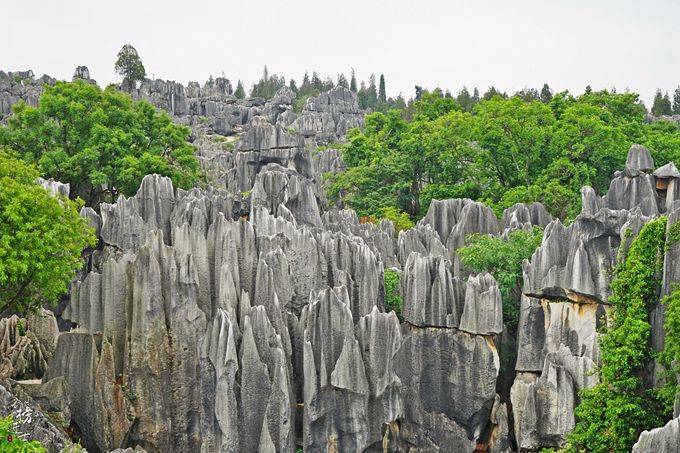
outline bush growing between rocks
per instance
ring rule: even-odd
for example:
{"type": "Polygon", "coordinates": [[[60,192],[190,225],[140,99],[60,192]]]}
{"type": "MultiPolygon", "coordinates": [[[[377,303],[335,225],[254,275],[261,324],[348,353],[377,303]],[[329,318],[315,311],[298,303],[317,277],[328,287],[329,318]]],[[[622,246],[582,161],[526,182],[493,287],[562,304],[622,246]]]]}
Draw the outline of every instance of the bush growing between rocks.
{"type": "Polygon", "coordinates": [[[403,320],[402,316],[403,302],[400,290],[400,272],[395,269],[389,268],[384,270],[385,298],[385,312],[395,311],[399,319],[403,320]]]}
{"type": "Polygon", "coordinates": [[[612,307],[609,313],[609,326],[603,329],[600,343],[602,363],[598,371],[601,383],[581,393],[582,402],[576,409],[577,424],[568,439],[568,451],[589,451],[598,453],[630,451],[642,431],[661,425],[665,415],[664,410],[670,404],[661,400],[659,392],[645,387],[644,372],[652,357],[652,352],[648,342],[651,332],[651,326],[648,319],[648,309],[657,299],[666,235],[666,216],[648,222],[633,241],[625,260],[617,266],[611,286],[612,293],[608,300],[612,307]]]}

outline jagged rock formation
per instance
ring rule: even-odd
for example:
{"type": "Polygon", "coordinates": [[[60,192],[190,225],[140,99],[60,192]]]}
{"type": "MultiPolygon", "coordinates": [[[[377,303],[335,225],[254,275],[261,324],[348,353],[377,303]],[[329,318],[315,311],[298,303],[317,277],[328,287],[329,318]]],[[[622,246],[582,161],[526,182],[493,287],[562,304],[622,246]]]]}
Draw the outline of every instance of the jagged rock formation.
{"type": "MultiPolygon", "coordinates": [[[[572,408],[579,404],[578,392],[597,383],[596,367],[600,362],[597,330],[606,320],[607,304],[614,267],[626,254],[632,239],[650,218],[668,210],[674,204],[677,172],[672,165],[664,166],[653,173],[654,164],[649,151],[643,147],[636,145],[630,148],[625,171],[616,174],[606,197],[598,197],[589,186],[582,189],[582,212],[567,228],[558,220],[552,221],[545,229],[542,245],[535,251],[530,261],[524,263],[524,284],[518,332],[517,374],[511,393],[515,425],[514,432],[518,448],[533,452],[548,447],[562,447],[575,422],[572,408]]],[[[651,311],[652,344],[658,351],[663,348],[663,304],[659,304],[651,311]]],[[[677,281],[675,261],[676,247],[672,245],[667,249],[664,261],[664,294],[668,294],[670,281],[677,281]]],[[[640,451],[661,451],[663,443],[654,436],[642,435],[640,451]]],[[[669,225],[673,224],[680,213],[673,210],[669,217],[669,225]]]]}
{"type": "Polygon", "coordinates": [[[56,346],[56,340],[58,333],[57,323],[53,314],[45,309],[35,314],[31,315],[26,319],[22,319],[15,315],[0,319],[0,378],[26,378],[30,376],[40,378],[45,372],[56,346]]]}
{"type": "Polygon", "coordinates": [[[56,80],[44,74],[40,79],[36,79],[32,70],[22,71],[8,72],[0,71],[0,120],[2,120],[12,112],[12,106],[22,100],[32,106],[36,106],[39,98],[42,93],[43,84],[53,85],[56,80]]]}
{"type": "MultiPolygon", "coordinates": [[[[0,320],[0,355],[5,354],[4,368],[15,378],[25,370],[44,372],[42,383],[15,382],[7,386],[53,412],[72,418],[93,450],[140,449],[147,451],[324,451],[509,451],[561,447],[574,424],[573,410],[579,402],[578,392],[597,383],[596,367],[600,360],[597,329],[605,322],[612,271],[646,221],[662,213],[669,213],[669,228],[678,221],[678,171],[672,163],[657,169],[645,147],[631,147],[624,172],[617,172],[607,195],[599,198],[591,187],[582,188],[582,213],[567,227],[537,203],[513,205],[499,220],[489,207],[468,199],[433,200],[425,217],[414,228],[397,233],[392,222],[363,223],[352,210],[327,209],[322,174],[344,171],[342,157],[335,148],[312,153],[312,147],[342,139],[348,128],[364,124],[354,94],[340,87],[309,100],[300,113],[293,112],[293,93],[285,87],[272,99],[235,100],[229,80],[220,77],[202,85],[146,80],[131,94],[171,113],[176,121],[192,126],[194,144],[213,188],[176,191],[168,178],[147,175],[135,196],[81,211],[100,237],[98,249],[86,251],[86,267],[74,283],[59,322],[73,329],[56,334],[53,323],[27,323],[28,334],[19,335],[16,319],[0,320]],[[461,265],[456,252],[471,233],[502,235],[544,226],[543,242],[525,266],[517,339],[516,378],[509,396],[499,389],[499,341],[505,332],[499,286],[490,274],[473,275],[461,265]],[[384,268],[400,271],[403,320],[385,310],[384,268]]],[[[34,103],[48,77],[35,82],[32,74],[0,74],[0,116],[20,98],[34,103]]],[[[643,434],[635,451],[672,451],[678,423],[643,434]]],[[[678,278],[679,245],[670,243],[665,255],[662,296],[678,278]]],[[[652,311],[652,343],[658,351],[663,347],[663,304],[652,311]]],[[[38,181],[52,193],[68,194],[69,187],[54,181],[38,181]]],[[[91,80],[87,69],[79,66],[73,78],[91,80]]]]}
{"type": "Polygon", "coordinates": [[[312,143],[319,145],[339,140],[352,128],[363,127],[364,122],[363,113],[359,107],[355,94],[346,88],[338,86],[330,90],[308,100],[301,113],[290,125],[292,129],[297,131],[312,143]]]}
{"type": "Polygon", "coordinates": [[[498,407],[491,422],[499,360],[492,336],[502,330],[498,289],[490,274],[470,278],[468,282],[452,277],[445,257],[412,253],[403,264],[397,260],[394,228],[388,222],[378,226],[359,224],[351,211],[330,211],[321,216],[294,186],[299,173],[270,162],[256,175],[250,221],[241,219],[237,201],[223,192],[211,190],[174,191],[169,178],[146,176],[136,196],[101,206],[101,220],[92,212],[82,212],[100,227],[101,247],[88,258],[89,272],[71,288],[71,301],[62,316],[79,327],[61,335],[44,382],[62,377],[72,389],[70,407],[75,421],[92,445],[102,449],[139,445],[149,451],[221,451],[293,451],[297,443],[309,451],[375,449],[384,442],[428,448],[448,442],[466,449],[486,440],[492,426],[508,425],[498,407]],[[406,297],[405,315],[410,329],[403,333],[396,315],[383,312],[382,252],[406,271],[404,280],[419,285],[418,274],[426,271],[432,284],[406,297]],[[424,324],[408,313],[430,313],[424,324]],[[462,314],[466,323],[458,330],[462,314]]]}
{"type": "Polygon", "coordinates": [[[680,451],[680,418],[675,418],[670,421],[663,427],[654,429],[650,431],[644,431],[640,436],[639,441],[633,446],[632,453],[652,452],[665,453],[674,453],[680,451]]]}

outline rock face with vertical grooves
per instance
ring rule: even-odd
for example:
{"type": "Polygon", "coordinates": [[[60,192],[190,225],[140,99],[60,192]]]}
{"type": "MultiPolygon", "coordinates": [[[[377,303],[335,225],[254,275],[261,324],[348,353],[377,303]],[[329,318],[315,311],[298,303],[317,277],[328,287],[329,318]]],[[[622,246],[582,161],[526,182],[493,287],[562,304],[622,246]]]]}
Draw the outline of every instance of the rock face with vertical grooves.
{"type": "Polygon", "coordinates": [[[501,294],[496,280],[489,273],[485,273],[475,276],[470,276],[467,281],[465,295],[465,302],[461,316],[459,329],[472,334],[485,335],[500,334],[503,330],[503,319],[501,294]]]}
{"type": "Polygon", "coordinates": [[[487,334],[500,331],[495,281],[489,276],[472,277],[468,283],[452,276],[444,247],[430,225],[419,226],[443,252],[434,257],[417,238],[424,255],[412,252],[403,264],[398,260],[396,235],[390,221],[377,226],[361,225],[350,210],[323,214],[305,204],[294,184],[300,173],[272,164],[258,172],[249,221],[238,218],[238,199],[214,190],[175,191],[167,178],[146,176],[137,195],[102,207],[101,218],[88,211],[83,212],[101,231],[101,243],[88,259],[88,270],[72,287],[70,301],[62,316],[78,328],[61,334],[46,378],[63,378],[71,389],[71,411],[91,447],[104,450],[139,445],[149,451],[291,451],[302,445],[309,451],[358,451],[379,449],[384,442],[428,448],[443,442],[468,447],[487,440],[499,366],[495,344],[487,334]],[[406,332],[395,315],[384,313],[384,259],[403,269],[406,332]],[[466,304],[469,334],[457,331],[466,304]],[[283,182],[264,183],[269,171],[283,175],[283,182]],[[440,351],[436,369],[427,351],[430,347],[440,351]],[[421,384],[431,389],[413,392],[421,384]]]}
{"type": "Polygon", "coordinates": [[[635,453],[652,452],[665,453],[672,453],[680,451],[680,418],[675,418],[670,421],[663,427],[641,433],[639,440],[633,447],[632,452],[635,453]]]}

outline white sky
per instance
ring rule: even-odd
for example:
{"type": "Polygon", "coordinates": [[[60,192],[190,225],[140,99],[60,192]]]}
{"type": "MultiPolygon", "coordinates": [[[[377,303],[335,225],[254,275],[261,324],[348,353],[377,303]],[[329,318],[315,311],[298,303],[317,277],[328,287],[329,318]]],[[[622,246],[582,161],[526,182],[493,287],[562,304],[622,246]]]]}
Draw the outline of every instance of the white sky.
{"type": "Polygon", "coordinates": [[[581,93],[588,83],[595,89],[614,87],[639,92],[648,106],[657,86],[670,92],[680,84],[680,0],[488,0],[466,1],[348,0],[330,2],[321,0],[243,0],[235,1],[119,0],[0,0],[0,70],[33,69],[37,77],[44,73],[69,80],[76,65],[86,65],[100,85],[119,80],[112,69],[118,49],[127,41],[137,48],[150,76],[186,83],[191,80],[205,81],[209,75],[220,76],[223,70],[234,86],[242,78],[247,88],[260,77],[265,63],[271,72],[301,80],[304,69],[317,70],[321,76],[348,73],[353,66],[359,79],[368,79],[369,73],[385,73],[388,96],[413,96],[413,85],[448,88],[455,94],[463,85],[480,87],[482,94],[489,85],[511,92],[526,86],[540,88],[545,81],[554,89],[581,93]]]}

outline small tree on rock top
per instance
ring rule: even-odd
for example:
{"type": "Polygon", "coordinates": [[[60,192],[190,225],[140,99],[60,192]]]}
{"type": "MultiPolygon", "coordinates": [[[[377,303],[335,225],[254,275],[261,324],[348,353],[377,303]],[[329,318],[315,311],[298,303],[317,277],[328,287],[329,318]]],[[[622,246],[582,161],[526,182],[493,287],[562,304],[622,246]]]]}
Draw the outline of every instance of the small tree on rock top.
{"type": "Polygon", "coordinates": [[[123,77],[123,89],[129,90],[134,86],[135,82],[143,80],[146,76],[146,72],[141,60],[136,49],[131,44],[125,44],[118,53],[116,62],[115,63],[115,71],[123,77]]]}

